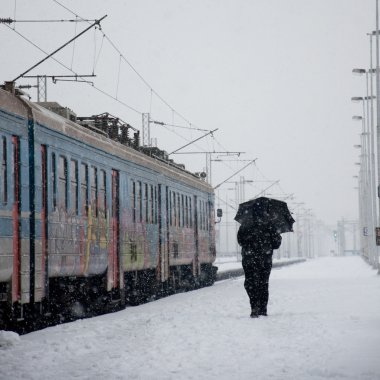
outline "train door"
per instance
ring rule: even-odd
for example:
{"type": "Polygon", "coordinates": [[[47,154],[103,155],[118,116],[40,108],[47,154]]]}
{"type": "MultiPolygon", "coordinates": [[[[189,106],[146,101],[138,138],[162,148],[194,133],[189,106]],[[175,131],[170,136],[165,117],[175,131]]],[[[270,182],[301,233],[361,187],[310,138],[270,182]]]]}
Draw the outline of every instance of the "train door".
{"type": "Polygon", "coordinates": [[[198,276],[199,258],[199,232],[198,227],[199,229],[198,216],[198,200],[197,196],[194,196],[194,232],[195,246],[195,250],[193,268],[193,272],[194,276],[198,276]]]}
{"type": "Polygon", "coordinates": [[[45,145],[41,145],[41,181],[42,191],[41,214],[41,268],[39,269],[41,272],[41,284],[37,284],[42,288],[42,294],[40,295],[47,297],[49,293],[48,292],[48,259],[47,255],[48,251],[47,249],[48,239],[47,240],[48,234],[47,230],[48,222],[47,224],[48,206],[48,180],[47,149],[45,145]]]}
{"type": "Polygon", "coordinates": [[[162,185],[158,185],[158,213],[159,253],[159,263],[160,279],[162,282],[166,281],[169,277],[169,220],[168,200],[169,192],[168,187],[166,187],[165,202],[166,207],[163,207],[162,202],[162,185]],[[164,211],[165,213],[165,219],[164,216],[164,211]]]}
{"type": "Polygon", "coordinates": [[[120,274],[120,263],[119,240],[119,197],[119,174],[117,170],[112,170],[111,193],[111,208],[110,206],[111,216],[110,225],[112,226],[111,247],[110,247],[108,267],[108,291],[115,289],[122,285],[119,278],[120,274]]]}
{"type": "Polygon", "coordinates": [[[21,199],[20,174],[20,144],[18,136],[12,136],[13,160],[13,204],[12,209],[13,231],[13,265],[12,288],[12,302],[20,301],[21,297],[21,255],[20,232],[21,199]]]}

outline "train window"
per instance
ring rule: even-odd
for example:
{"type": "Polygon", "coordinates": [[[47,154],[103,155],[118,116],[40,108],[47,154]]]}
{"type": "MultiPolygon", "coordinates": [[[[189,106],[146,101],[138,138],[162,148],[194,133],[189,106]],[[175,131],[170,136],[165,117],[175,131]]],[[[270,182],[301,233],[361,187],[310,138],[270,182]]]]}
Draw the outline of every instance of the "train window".
{"type": "Polygon", "coordinates": [[[77,216],[78,214],[78,189],[79,191],[78,184],[78,162],[75,160],[71,160],[71,164],[70,177],[71,187],[70,191],[71,195],[71,205],[72,209],[77,216]]]}
{"type": "Polygon", "coordinates": [[[154,215],[155,213],[154,218],[155,224],[159,223],[158,222],[158,197],[157,188],[155,185],[154,190],[154,206],[155,204],[154,209],[154,215]]]}
{"type": "Polygon", "coordinates": [[[185,206],[184,197],[182,193],[181,198],[181,209],[182,217],[181,224],[182,222],[182,227],[185,227],[185,206]]]}
{"type": "Polygon", "coordinates": [[[174,192],[171,192],[171,206],[172,224],[170,225],[175,226],[176,215],[175,212],[175,199],[174,192]]]}
{"type": "Polygon", "coordinates": [[[166,204],[167,211],[168,225],[172,226],[172,200],[171,191],[168,191],[167,189],[167,195],[166,199],[167,205],[166,204]]]}
{"type": "Polygon", "coordinates": [[[177,194],[177,204],[178,218],[178,222],[177,226],[180,227],[181,225],[181,209],[180,198],[180,194],[177,194]]]}
{"type": "Polygon", "coordinates": [[[67,174],[67,160],[64,156],[59,156],[58,169],[58,192],[59,206],[65,210],[67,210],[68,202],[68,192],[67,185],[68,187],[67,174]]]}
{"type": "Polygon", "coordinates": [[[204,205],[205,209],[205,230],[208,230],[208,220],[209,222],[208,213],[208,202],[205,202],[205,207],[204,205]]]}
{"type": "Polygon", "coordinates": [[[143,200],[142,197],[142,183],[140,180],[138,183],[138,202],[137,202],[139,209],[139,221],[141,224],[142,220],[142,212],[143,214],[142,205],[143,200]]]}
{"type": "Polygon", "coordinates": [[[205,230],[209,231],[209,203],[207,202],[205,202],[205,230]]]}
{"type": "Polygon", "coordinates": [[[207,202],[204,202],[205,218],[205,227],[204,225],[206,232],[208,229],[208,217],[207,213],[208,211],[207,202]]]}
{"type": "Polygon", "coordinates": [[[99,181],[99,211],[103,217],[106,217],[106,173],[104,170],[100,170],[99,181]]]}
{"type": "Polygon", "coordinates": [[[149,223],[149,199],[148,188],[148,184],[145,183],[144,186],[144,196],[145,214],[145,219],[146,223],[149,223]]]}
{"type": "Polygon", "coordinates": [[[200,229],[203,230],[204,230],[204,204],[202,200],[200,202],[200,229]]]}
{"type": "Polygon", "coordinates": [[[51,175],[53,194],[52,200],[53,202],[53,208],[55,209],[57,206],[57,183],[56,164],[56,157],[55,153],[52,153],[52,157],[51,166],[52,167],[51,171],[51,175]]]}
{"type": "Polygon", "coordinates": [[[131,257],[131,261],[133,262],[137,261],[137,244],[131,242],[130,245],[131,257]]]}
{"type": "Polygon", "coordinates": [[[213,203],[210,200],[208,203],[208,230],[211,230],[211,223],[214,207],[213,203]]]}
{"type": "Polygon", "coordinates": [[[173,242],[173,258],[178,258],[179,256],[179,246],[178,242],[173,242]]]}
{"type": "Polygon", "coordinates": [[[188,229],[189,225],[189,217],[188,200],[188,196],[185,196],[185,225],[188,229]]]}
{"type": "Polygon", "coordinates": [[[199,205],[197,214],[198,224],[198,228],[201,229],[202,229],[201,220],[202,222],[201,211],[202,213],[201,208],[201,201],[199,201],[198,204],[199,205]]]}
{"type": "Polygon", "coordinates": [[[153,225],[155,222],[154,207],[155,209],[154,194],[154,189],[153,185],[150,185],[150,220],[153,225]]]}
{"type": "Polygon", "coordinates": [[[201,230],[203,229],[202,220],[203,220],[202,215],[202,202],[200,199],[199,204],[199,214],[198,212],[199,218],[198,216],[199,220],[199,229],[201,230]]]}
{"type": "Polygon", "coordinates": [[[133,180],[132,183],[132,187],[131,198],[131,202],[132,214],[133,222],[136,222],[136,184],[133,180]]]}
{"type": "Polygon", "coordinates": [[[88,216],[88,168],[87,164],[82,163],[81,166],[81,197],[82,211],[82,215],[88,216]]]}
{"type": "Polygon", "coordinates": [[[1,180],[2,200],[3,204],[6,204],[8,201],[8,183],[7,178],[8,174],[7,163],[7,142],[6,137],[2,137],[2,171],[1,180]]]}
{"type": "Polygon", "coordinates": [[[171,195],[170,196],[171,219],[171,224],[172,226],[175,225],[175,200],[173,192],[170,192],[171,195]]]}
{"type": "Polygon", "coordinates": [[[177,199],[176,194],[177,193],[173,192],[173,214],[174,218],[173,222],[173,226],[177,226],[178,217],[177,208],[177,199]]]}
{"type": "Polygon", "coordinates": [[[97,205],[98,195],[98,189],[97,172],[97,168],[93,166],[91,166],[91,180],[90,178],[91,186],[91,201],[92,215],[96,217],[98,216],[98,209],[97,205]]]}
{"type": "Polygon", "coordinates": [[[206,230],[206,204],[204,200],[203,203],[203,229],[206,230]]]}

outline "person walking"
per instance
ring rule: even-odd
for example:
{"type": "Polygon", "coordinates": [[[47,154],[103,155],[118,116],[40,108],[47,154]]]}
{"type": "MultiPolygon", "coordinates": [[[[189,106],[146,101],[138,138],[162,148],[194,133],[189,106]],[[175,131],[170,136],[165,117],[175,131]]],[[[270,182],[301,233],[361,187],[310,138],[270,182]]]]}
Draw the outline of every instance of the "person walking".
{"type": "Polygon", "coordinates": [[[272,267],[272,262],[273,250],[280,248],[282,237],[270,224],[262,222],[243,223],[238,230],[237,239],[239,244],[242,248],[242,264],[245,276],[244,286],[250,301],[251,311],[250,318],[257,318],[260,316],[267,316],[267,307],[269,296],[269,279],[272,267]]]}

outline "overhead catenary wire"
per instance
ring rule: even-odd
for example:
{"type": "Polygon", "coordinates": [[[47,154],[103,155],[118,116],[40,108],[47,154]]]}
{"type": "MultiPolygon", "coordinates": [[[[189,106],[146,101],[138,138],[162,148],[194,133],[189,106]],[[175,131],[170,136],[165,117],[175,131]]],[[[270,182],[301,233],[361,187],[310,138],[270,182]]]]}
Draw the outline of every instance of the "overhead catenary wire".
{"type": "MultiPolygon", "coordinates": [[[[119,95],[118,92],[119,88],[120,76],[121,61],[125,62],[149,89],[150,93],[150,112],[152,108],[153,96],[154,95],[169,108],[172,112],[173,121],[172,124],[165,124],[169,127],[188,129],[192,130],[207,131],[196,127],[185,117],[171,106],[150,84],[137,70],[125,56],[121,52],[109,37],[105,33],[101,28],[100,30],[102,36],[100,48],[97,52],[96,47],[96,37],[97,29],[94,33],[95,43],[93,72],[100,58],[104,41],[106,39],[109,44],[119,53],[119,66],[116,92],[116,96],[111,95],[105,91],[93,85],[94,89],[113,100],[133,111],[141,115],[143,114],[135,108],[118,99],[119,95]],[[174,116],[175,114],[189,124],[189,127],[180,126],[174,123],[174,116]]],[[[71,13],[75,15],[76,19],[74,20],[43,20],[44,22],[86,22],[90,22],[93,20],[85,19],[76,14],[56,0],[52,0],[71,13]]],[[[71,68],[67,68],[63,63],[62,66],[74,73],[75,73],[72,68],[73,64],[75,46],[74,44],[71,68]]],[[[217,139],[213,136],[213,143],[224,148],[217,139]]],[[[24,21],[37,22],[42,20],[18,20],[20,22],[24,21]]],[[[282,192],[283,190],[279,184],[277,184],[282,192]]],[[[58,60],[54,59],[57,63],[61,64],[58,60]]],[[[231,169],[230,165],[228,165],[223,164],[231,169]]],[[[15,11],[16,9],[16,0],[15,2],[15,11]]],[[[77,24],[75,23],[75,28],[77,28],[77,24]]],[[[177,134],[177,136],[184,137],[177,134]]],[[[45,51],[44,54],[48,54],[45,51]]],[[[38,48],[42,51],[44,50],[38,48]]]]}
{"type": "MultiPolygon", "coordinates": [[[[95,60],[94,63],[93,68],[93,72],[95,72],[100,56],[100,55],[102,51],[104,39],[104,34],[101,41],[100,47],[95,60]]],[[[99,29],[95,28],[95,34],[96,36],[96,31],[99,29]]]]}
{"type": "MultiPolygon", "coordinates": [[[[176,114],[184,121],[190,125],[194,125],[184,116],[179,112],[172,107],[153,87],[139,72],[132,64],[124,55],[111,39],[106,35],[104,31],[104,26],[101,31],[102,35],[114,49],[121,57],[124,61],[140,79],[157,98],[170,109],[176,114]]],[[[85,21],[85,19],[67,7],[57,0],[52,0],[57,4],[69,12],[73,15],[85,21]]]]}
{"type": "Polygon", "coordinates": [[[195,142],[200,140],[209,135],[213,135],[214,132],[218,130],[218,128],[217,128],[213,130],[208,132],[208,133],[196,139],[191,141],[187,144],[177,149],[170,153],[169,154],[169,155],[173,154],[195,142]]]}
{"type": "Polygon", "coordinates": [[[99,25],[100,23],[107,15],[104,16],[98,20],[97,20],[87,28],[82,31],[82,32],[75,36],[64,44],[58,48],[41,60],[27,70],[12,81],[14,82],[18,79],[22,77],[29,72],[51,57],[59,51],[66,47],[68,45],[96,25],[99,25]]]}
{"type": "Polygon", "coordinates": [[[85,19],[81,20],[73,19],[59,19],[55,20],[51,19],[53,20],[13,20],[13,22],[24,23],[45,23],[64,22],[76,23],[83,22],[93,22],[97,20],[92,19],[85,19]]]}
{"type": "MultiPolygon", "coordinates": [[[[16,17],[17,4],[17,0],[14,0],[14,20],[16,17]]],[[[13,29],[15,29],[16,25],[17,24],[14,24],[13,29]]]]}
{"type": "MultiPolygon", "coordinates": [[[[115,97],[103,90],[96,86],[92,84],[91,83],[91,87],[92,87],[96,90],[109,98],[114,100],[125,107],[141,116],[143,113],[135,108],[120,100],[121,99],[116,99],[115,97]]],[[[35,47],[43,53],[47,55],[48,55],[48,53],[35,43],[22,34],[16,30],[5,24],[8,28],[17,34],[26,41],[35,47]]],[[[82,77],[63,63],[54,57],[49,57],[54,61],[80,78],[83,79],[82,77]]]]}
{"type": "MultiPolygon", "coordinates": [[[[110,44],[119,54],[118,86],[119,86],[120,68],[121,60],[125,61],[129,66],[150,90],[151,98],[152,99],[153,94],[162,101],[165,105],[169,107],[172,112],[173,118],[173,124],[165,124],[170,127],[203,131],[202,129],[194,127],[192,123],[180,113],[173,108],[158,92],[154,90],[150,84],[136,69],[126,58],[106,34],[101,29],[102,38],[101,46],[98,52],[97,52],[95,47],[94,56],[94,69],[99,60],[101,53],[104,40],[105,38],[110,44]],[[174,124],[174,114],[176,114],[191,126],[189,127],[181,126],[174,124]]],[[[77,15],[62,4],[56,0],[52,0],[73,14],[75,14],[76,20],[16,20],[19,22],[90,22],[94,20],[85,19],[77,15]]],[[[116,96],[111,95],[105,91],[93,85],[94,89],[113,100],[133,111],[141,115],[143,114],[135,108],[118,99],[118,87],[116,90],[116,96]]],[[[74,50],[73,53],[71,68],[70,69],[53,57],[53,59],[67,69],[77,75],[73,70],[72,67],[74,55],[74,50]]],[[[214,137],[213,141],[220,146],[222,146],[214,137]]],[[[45,54],[48,54],[36,45],[32,44],[35,46],[45,54]]],[[[16,19],[16,0],[15,1],[15,14],[14,18],[16,19]]],[[[151,101],[150,110],[152,106],[152,100],[151,101]]],[[[280,185],[278,185],[281,189],[283,191],[280,185]]],[[[20,35],[22,34],[16,32],[20,35]]],[[[95,36],[96,30],[94,34],[95,36]]]]}
{"type": "MultiPolygon", "coordinates": [[[[139,72],[125,56],[121,51],[115,44],[108,36],[104,31],[104,26],[103,28],[99,29],[103,36],[102,41],[106,40],[110,45],[119,55],[119,61],[123,60],[132,70],[142,82],[148,88],[150,92],[150,101],[149,108],[151,114],[153,99],[153,94],[165,105],[172,111],[172,117],[173,121],[172,126],[177,127],[174,123],[174,114],[178,115],[183,121],[189,125],[188,129],[193,130],[206,131],[210,131],[199,128],[192,123],[184,116],[179,112],[172,107],[151,85],[139,72]]],[[[67,7],[57,0],[52,0],[57,4],[69,12],[76,17],[84,20],[84,18],[67,7]]],[[[116,100],[118,96],[116,89],[116,100]]],[[[120,65],[119,70],[118,77],[120,74],[120,65]]],[[[119,85],[119,78],[118,80],[118,87],[119,85]]],[[[173,133],[175,131],[170,131],[173,133]]],[[[178,136],[180,135],[174,133],[178,136]]],[[[184,136],[179,136],[182,138],[184,136]]]]}
{"type": "Polygon", "coordinates": [[[19,23],[62,23],[66,22],[75,23],[75,24],[81,22],[93,22],[97,20],[87,19],[49,19],[51,20],[45,19],[32,19],[18,20],[10,18],[0,18],[0,23],[10,24],[19,23]]]}
{"type": "MultiPolygon", "coordinates": [[[[71,64],[70,68],[72,69],[73,68],[74,56],[75,52],[76,40],[74,40],[73,45],[72,55],[71,64]]],[[[77,23],[75,23],[74,37],[75,36],[77,35],[77,23]]]]}
{"type": "Polygon", "coordinates": [[[214,191],[215,190],[223,184],[225,183],[236,175],[242,171],[257,160],[257,158],[255,159],[250,161],[249,163],[239,170],[222,182],[218,184],[218,185],[214,187],[214,191]]]}
{"type": "Polygon", "coordinates": [[[203,129],[199,128],[195,128],[190,126],[188,127],[174,124],[170,124],[159,121],[153,120],[151,120],[150,123],[152,123],[156,125],[166,126],[175,127],[173,128],[187,129],[199,131],[205,132],[209,132],[210,130],[203,129]]]}
{"type": "Polygon", "coordinates": [[[118,97],[118,92],[120,80],[120,76],[121,64],[121,56],[119,60],[118,71],[117,79],[116,94],[116,100],[118,97]]]}

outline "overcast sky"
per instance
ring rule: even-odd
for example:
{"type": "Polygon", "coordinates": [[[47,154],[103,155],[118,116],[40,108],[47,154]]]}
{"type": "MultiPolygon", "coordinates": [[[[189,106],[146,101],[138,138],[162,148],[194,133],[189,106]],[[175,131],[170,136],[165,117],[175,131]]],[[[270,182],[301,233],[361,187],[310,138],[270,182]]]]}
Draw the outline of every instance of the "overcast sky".
{"type": "MultiPolygon", "coordinates": [[[[302,202],[326,223],[335,224],[339,218],[357,218],[357,193],[355,179],[359,152],[352,147],[359,142],[360,125],[351,120],[354,114],[361,114],[360,105],[350,103],[351,96],[365,96],[365,80],[350,73],[354,67],[369,68],[369,37],[365,34],[375,29],[375,0],[165,0],[113,1],[89,0],[80,2],[72,0],[3,0],[0,17],[11,17],[17,20],[34,19],[69,19],[76,18],[64,6],[84,18],[93,19],[108,15],[102,23],[102,30],[110,40],[105,39],[100,32],[91,31],[57,55],[58,59],[78,74],[96,74],[95,85],[134,109],[124,106],[85,84],[69,83],[48,84],[48,99],[69,107],[79,115],[98,114],[107,111],[120,117],[136,127],[141,129],[141,112],[150,112],[153,119],[183,126],[193,125],[208,130],[219,128],[214,139],[205,139],[185,151],[222,150],[247,152],[239,158],[245,160],[259,158],[255,164],[231,180],[238,180],[241,175],[257,182],[245,188],[246,198],[253,197],[269,184],[262,180],[280,180],[280,186],[271,188],[273,195],[294,194],[296,202],[302,202]],[[132,64],[148,85],[127,65],[126,60],[132,64]],[[164,104],[154,93],[159,94],[170,106],[164,104]],[[111,47],[109,40],[118,48],[118,53],[111,47]]],[[[2,80],[13,80],[45,55],[7,26],[1,25],[0,40],[1,47],[0,70],[2,80]]],[[[50,53],[74,35],[74,23],[17,23],[15,29],[42,49],[50,53]]],[[[165,127],[152,126],[151,134],[162,148],[170,152],[205,133],[176,128],[169,132],[165,127]]],[[[239,163],[212,162],[213,185],[219,183],[245,165],[245,161],[239,163]]],[[[186,164],[191,171],[202,171],[205,165],[205,155],[176,155],[175,160],[186,164]]],[[[50,60],[29,74],[70,74],[69,70],[50,60]]],[[[87,27],[88,23],[77,23],[76,33],[87,27]]],[[[24,80],[17,84],[35,84],[34,79],[24,80]]],[[[35,89],[28,91],[35,101],[35,89]]]]}

